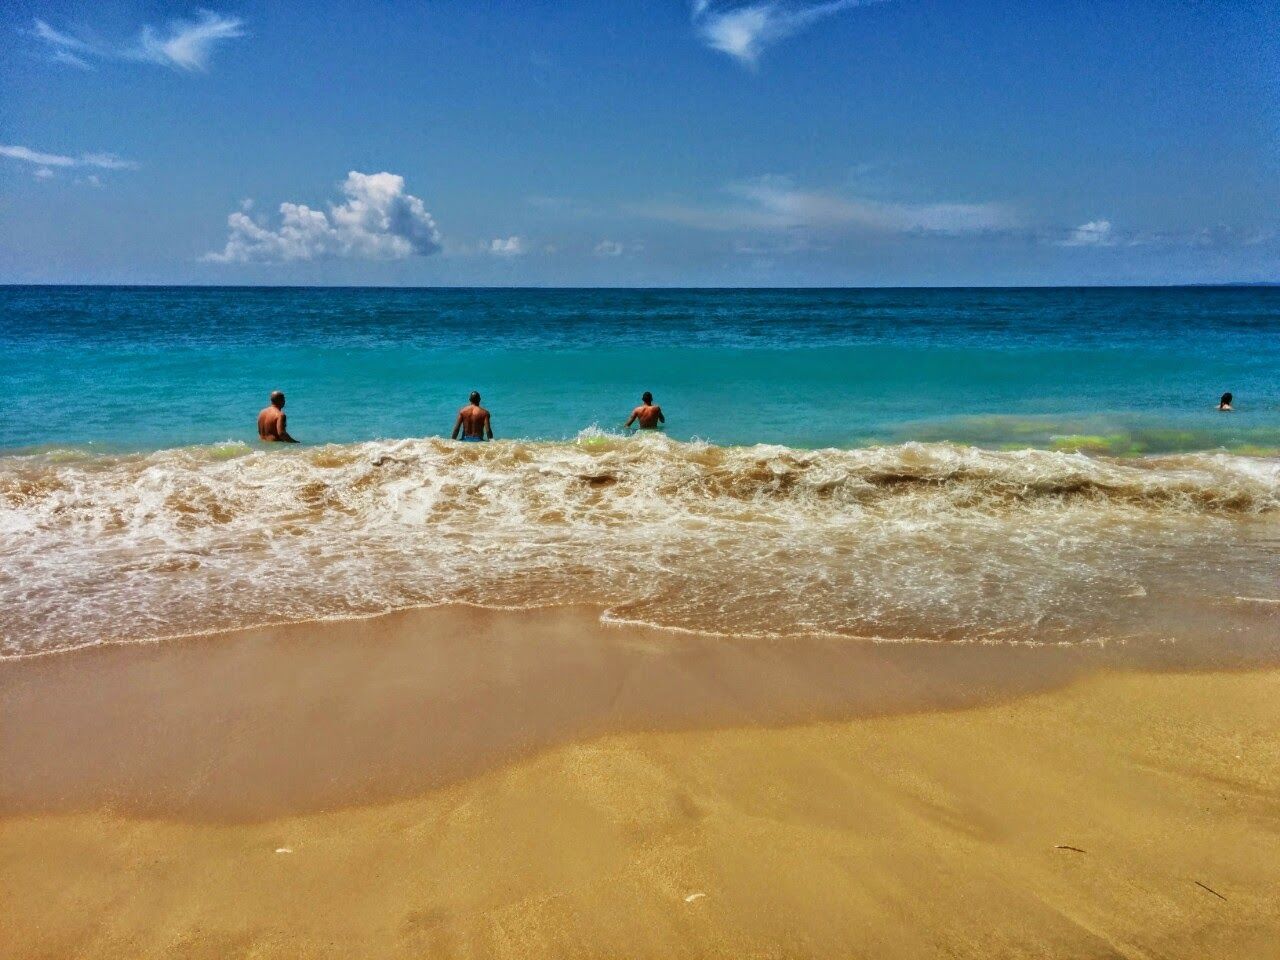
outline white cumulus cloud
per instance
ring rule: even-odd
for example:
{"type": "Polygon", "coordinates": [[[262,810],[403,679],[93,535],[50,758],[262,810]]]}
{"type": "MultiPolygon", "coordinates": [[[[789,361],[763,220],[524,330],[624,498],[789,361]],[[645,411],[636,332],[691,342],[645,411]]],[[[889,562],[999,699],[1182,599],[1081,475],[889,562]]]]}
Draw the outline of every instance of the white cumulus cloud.
{"type": "Polygon", "coordinates": [[[764,47],[797,33],[818,21],[846,9],[867,4],[878,0],[827,0],[823,2],[784,2],[777,0],[743,3],[732,0],[693,0],[690,16],[696,31],[707,46],[724,53],[749,66],[756,66],[764,47]]]}
{"type": "Polygon", "coordinates": [[[330,205],[327,213],[301,204],[285,202],[279,206],[280,226],[274,229],[253,220],[244,209],[228,215],[229,235],[223,250],[205,255],[207,261],[227,263],[304,261],[331,258],[370,259],[400,259],[415,255],[431,255],[441,250],[441,239],[437,226],[421,199],[406,193],[403,176],[385,172],[370,174],[351,171],[343,184],[344,202],[330,205]]]}
{"type": "Polygon", "coordinates": [[[522,255],[526,252],[523,239],[518,236],[513,235],[506,238],[494,238],[487,249],[492,255],[509,257],[522,255]]]}
{"type": "Polygon", "coordinates": [[[153,63],[185,71],[205,70],[215,48],[223,42],[244,36],[244,21],[237,17],[227,16],[208,10],[199,10],[194,20],[174,19],[161,29],[145,24],[133,40],[117,43],[105,42],[74,35],[58,30],[39,18],[34,21],[34,35],[49,45],[53,60],[83,69],[92,69],[92,60],[117,60],[153,63]]]}
{"type": "Polygon", "coordinates": [[[1059,241],[1059,245],[1070,247],[1095,247],[1114,246],[1118,242],[1112,224],[1109,220],[1099,219],[1090,221],[1072,229],[1065,238],[1059,241]]]}

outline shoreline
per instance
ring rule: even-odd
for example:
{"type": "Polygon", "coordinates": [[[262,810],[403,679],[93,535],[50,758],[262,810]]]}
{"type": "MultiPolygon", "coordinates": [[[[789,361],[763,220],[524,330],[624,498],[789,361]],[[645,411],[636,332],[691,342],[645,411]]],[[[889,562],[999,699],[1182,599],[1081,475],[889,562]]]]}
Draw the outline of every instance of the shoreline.
{"type": "Polygon", "coordinates": [[[1280,658],[1265,644],[1209,656],[1195,644],[1043,645],[956,643],[883,643],[824,636],[779,639],[722,636],[602,621],[599,608],[579,606],[505,611],[457,603],[361,617],[295,622],[154,641],[123,641],[0,661],[0,728],[13,732],[0,739],[0,816],[101,809],[176,820],[246,822],[398,800],[459,782],[545,751],[603,736],[842,723],[864,718],[972,710],[1058,690],[1100,674],[1253,672],[1280,669],[1280,658]]]}
{"type": "Polygon", "coordinates": [[[512,614],[459,608],[234,633],[178,643],[102,648],[0,665],[0,938],[12,957],[445,956],[824,957],[1259,957],[1280,935],[1274,892],[1280,888],[1280,667],[1194,673],[1131,662],[1119,651],[703,640],[600,624],[588,608],[512,614]]]}
{"type": "Polygon", "coordinates": [[[595,607],[508,611],[457,605],[395,612],[367,618],[301,622],[194,636],[174,641],[124,642],[0,662],[0,727],[20,733],[0,740],[0,814],[109,808],[131,814],[201,820],[252,820],[398,799],[474,776],[543,750],[604,735],[830,721],[883,714],[962,709],[1060,686],[1123,655],[1086,648],[1036,648],[958,644],[879,644],[824,637],[790,640],[715,637],[601,622],[595,607]]]}
{"type": "Polygon", "coordinates": [[[1273,597],[1278,464],[1212,456],[1141,465],[1033,450],[1007,454],[936,444],[803,454],[777,446],[745,451],[645,438],[597,445],[457,444],[428,440],[215,458],[179,452],[92,464],[29,463],[0,472],[0,500],[9,530],[0,555],[0,645],[6,657],[122,639],[187,636],[289,620],[316,621],[463,602],[494,608],[544,609],[556,603],[604,607],[611,619],[726,638],[772,637],[1044,643],[1131,639],[1205,638],[1209,647],[1252,643],[1266,617],[1228,601],[1231,596],[1273,597]],[[267,580],[290,584],[285,598],[258,589],[267,580]],[[456,508],[466,501],[486,523],[456,508]]]}

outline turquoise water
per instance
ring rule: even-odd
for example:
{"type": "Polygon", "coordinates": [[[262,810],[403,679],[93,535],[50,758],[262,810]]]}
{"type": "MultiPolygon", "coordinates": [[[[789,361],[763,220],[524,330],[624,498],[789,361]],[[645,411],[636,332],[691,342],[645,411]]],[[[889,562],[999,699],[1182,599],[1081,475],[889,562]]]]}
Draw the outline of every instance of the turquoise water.
{"type": "Polygon", "coordinates": [[[1248,650],[1280,658],[1280,290],[568,291],[4,288],[0,306],[0,658],[278,621],[362,615],[453,602],[508,608],[592,604],[606,620],[720,635],[775,638],[814,634],[856,640],[1201,648],[1215,664],[1248,650]],[[443,440],[469,390],[482,390],[500,442],[468,445],[443,440]],[[273,388],[285,389],[295,446],[258,444],[254,417],[273,388]],[[619,425],[647,388],[667,410],[667,435],[617,436],[619,425]],[[1237,413],[1214,410],[1224,390],[1236,393],[1237,413]]]}
{"type": "Polygon", "coordinates": [[[470,389],[481,389],[499,438],[566,439],[591,426],[614,430],[648,388],[667,411],[670,436],[722,444],[779,443],[797,447],[851,447],[916,440],[964,442],[997,449],[1031,446],[1124,455],[1223,448],[1264,453],[1280,446],[1280,290],[1260,288],[793,291],[453,290],[0,287],[0,449],[87,444],[105,450],[141,450],[254,438],[254,417],[274,387],[287,391],[291,431],[307,443],[444,435],[470,389]],[[1213,409],[1220,392],[1235,392],[1237,413],[1223,416],[1213,409]]]}

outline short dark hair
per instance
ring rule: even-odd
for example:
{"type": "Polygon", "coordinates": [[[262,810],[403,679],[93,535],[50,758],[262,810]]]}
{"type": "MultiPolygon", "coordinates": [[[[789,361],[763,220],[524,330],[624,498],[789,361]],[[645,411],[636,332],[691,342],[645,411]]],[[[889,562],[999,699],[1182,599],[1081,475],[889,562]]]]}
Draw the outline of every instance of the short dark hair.
{"type": "Polygon", "coordinates": [[[478,405],[481,399],[481,394],[477,391],[471,391],[469,398],[470,403],[478,405]]]}
{"type": "Polygon", "coordinates": [[[273,403],[284,400],[285,396],[283,392],[279,390],[275,390],[271,392],[269,400],[273,403]]]}
{"type": "Polygon", "coordinates": [[[1233,396],[1231,392],[1227,392],[1222,395],[1220,402],[1220,405],[1228,405],[1232,404],[1233,396]]]}
{"type": "Polygon", "coordinates": [[[642,402],[646,404],[652,404],[653,396],[651,392],[645,391],[642,395],[642,402]]]}

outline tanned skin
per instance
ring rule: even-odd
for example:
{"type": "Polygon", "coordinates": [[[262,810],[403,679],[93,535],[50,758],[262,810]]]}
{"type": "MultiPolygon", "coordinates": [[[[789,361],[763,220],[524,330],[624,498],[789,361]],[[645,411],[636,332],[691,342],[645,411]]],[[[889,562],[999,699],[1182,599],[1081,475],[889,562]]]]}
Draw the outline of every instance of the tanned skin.
{"type": "Polygon", "coordinates": [[[653,403],[652,393],[644,392],[642,399],[642,404],[634,409],[624,425],[624,429],[630,427],[633,422],[638,423],[639,429],[654,430],[661,424],[666,422],[660,406],[653,403]]]}
{"type": "Polygon", "coordinates": [[[487,440],[493,440],[493,433],[491,427],[490,412],[479,404],[481,399],[479,392],[472,392],[468,405],[462,408],[459,412],[451,433],[451,439],[458,439],[460,434],[464,437],[471,437],[487,440]]]}
{"type": "Polygon", "coordinates": [[[259,413],[257,420],[258,433],[261,441],[266,442],[276,442],[295,443],[299,442],[288,433],[286,425],[287,421],[286,415],[283,411],[285,404],[285,395],[279,391],[274,391],[270,397],[270,404],[259,413]]]}

